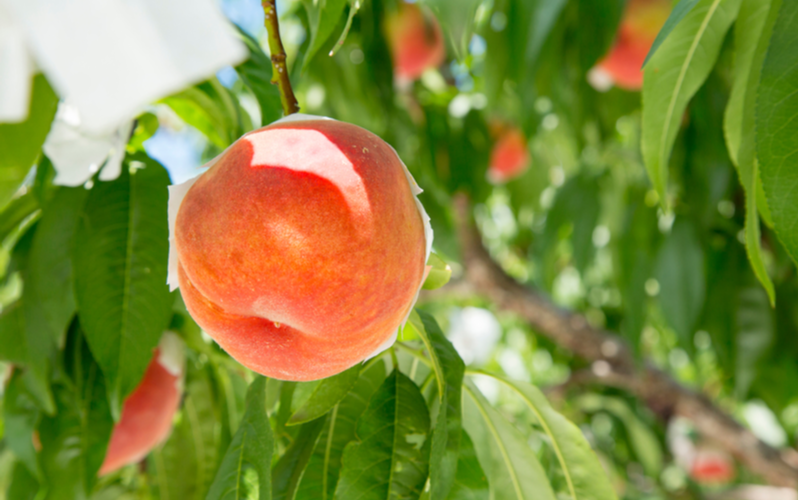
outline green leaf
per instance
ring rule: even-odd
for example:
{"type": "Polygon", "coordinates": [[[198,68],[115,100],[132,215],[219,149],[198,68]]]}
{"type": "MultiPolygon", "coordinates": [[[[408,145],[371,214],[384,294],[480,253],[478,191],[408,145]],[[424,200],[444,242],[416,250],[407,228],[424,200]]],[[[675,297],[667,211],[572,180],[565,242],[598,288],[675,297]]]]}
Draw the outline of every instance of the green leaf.
{"type": "MultiPolygon", "coordinates": [[[[50,356],[55,350],[52,342],[42,340],[40,329],[34,329],[35,322],[40,319],[36,303],[30,300],[24,302],[25,287],[23,283],[22,297],[4,310],[0,316],[0,349],[0,358],[27,366],[25,374],[26,385],[36,399],[40,408],[51,415],[55,410],[52,393],[49,381],[50,356]]],[[[38,227],[37,223],[27,227],[14,246],[12,256],[6,274],[24,277],[27,273],[30,263],[31,250],[38,227]]]]}
{"type": "Polygon", "coordinates": [[[757,162],[754,162],[752,166],[750,187],[745,189],[746,194],[745,235],[745,244],[751,265],[757,277],[764,287],[770,299],[770,303],[774,305],[775,297],[775,293],[774,286],[770,278],[763,259],[761,244],[761,233],[759,225],[758,207],[757,201],[752,198],[759,188],[759,170],[757,162]]]}
{"type": "Polygon", "coordinates": [[[534,452],[529,446],[526,438],[497,411],[493,408],[471,381],[466,380],[464,384],[463,413],[464,427],[473,442],[480,464],[488,477],[491,497],[497,500],[555,500],[555,496],[543,469],[534,452]]]}
{"type": "MultiPolygon", "coordinates": [[[[220,431],[217,445],[219,458],[224,456],[232,441],[245,410],[246,397],[248,385],[240,368],[238,370],[233,367],[238,364],[231,358],[220,356],[217,352],[212,358],[219,356],[212,364],[213,380],[218,401],[217,406],[220,411],[220,431]]],[[[269,414],[274,406],[273,393],[277,393],[283,382],[268,378],[265,398],[266,404],[266,410],[269,414]]]]}
{"type": "Polygon", "coordinates": [[[291,431],[286,430],[286,425],[292,413],[292,403],[295,390],[297,386],[297,382],[287,381],[282,381],[280,386],[279,395],[279,404],[277,412],[275,416],[275,424],[274,426],[276,435],[280,438],[287,436],[291,438],[291,431]]]}
{"type": "Polygon", "coordinates": [[[245,85],[250,88],[258,101],[261,114],[261,125],[264,126],[282,117],[282,108],[278,86],[271,83],[273,70],[270,58],[263,51],[257,41],[243,30],[239,29],[240,34],[250,53],[249,59],[235,68],[245,85]]]}
{"type": "Polygon", "coordinates": [[[642,66],[643,69],[660,46],[678,24],[697,4],[699,0],[680,0],[673,8],[667,20],[660,30],[658,34],[650,48],[642,66]]]}
{"type": "Polygon", "coordinates": [[[270,470],[273,452],[273,435],[266,409],[266,377],[258,376],[248,388],[245,413],[238,429],[223,459],[206,500],[238,500],[247,498],[247,484],[248,470],[255,472],[258,478],[258,500],[270,500],[272,491],[270,470]]]}
{"type": "Polygon", "coordinates": [[[328,413],[325,424],[296,494],[295,500],[327,500],[333,498],[341,466],[343,452],[347,444],[355,439],[356,423],[367,407],[369,401],[386,377],[385,364],[379,361],[366,367],[362,370],[358,380],[347,396],[328,413]]]}
{"type": "MultiPolygon", "coordinates": [[[[746,102],[752,108],[756,82],[750,80],[751,74],[759,74],[751,69],[757,56],[762,62],[766,45],[758,45],[763,36],[765,44],[775,21],[774,17],[767,23],[771,3],[758,0],[743,0],[735,26],[734,75],[733,85],[725,112],[725,120],[723,124],[725,139],[731,159],[738,170],[740,166],[740,157],[743,152],[749,156],[754,155],[755,133],[754,109],[749,109],[747,117],[744,114],[746,102]],[[749,101],[744,98],[749,97],[749,101]]],[[[772,221],[760,177],[756,181],[756,205],[765,223],[771,227],[772,221]]],[[[754,160],[747,157],[744,161],[749,165],[754,160]]]]}
{"type": "Polygon", "coordinates": [[[311,458],[321,432],[327,419],[322,417],[304,424],[300,427],[296,438],[274,466],[272,474],[273,499],[278,500],[294,500],[302,478],[311,458]]]}
{"type": "Polygon", "coordinates": [[[93,354],[105,373],[113,413],[118,416],[123,399],[137,386],[152,356],[152,352],[170,321],[172,301],[166,282],[168,245],[167,210],[167,195],[168,175],[161,165],[142,154],[129,156],[119,178],[111,182],[98,182],[89,194],[79,228],[74,260],[75,287],[80,319],[93,354]]]}
{"type": "Polygon", "coordinates": [[[485,59],[486,93],[490,103],[494,102],[504,93],[508,93],[509,87],[504,83],[509,80],[517,85],[519,97],[527,109],[531,109],[536,95],[535,88],[541,50],[554,28],[566,4],[566,0],[507,0],[494,2],[493,16],[506,20],[507,26],[498,26],[488,23],[483,33],[487,43],[487,52],[490,56],[485,59]]]}
{"type": "Polygon", "coordinates": [[[428,290],[438,289],[448,283],[452,274],[452,270],[448,264],[440,257],[435,253],[431,253],[427,263],[431,268],[426,278],[422,288],[428,290]]]}
{"type": "Polygon", "coordinates": [[[2,242],[27,219],[35,214],[40,207],[37,198],[31,191],[14,199],[0,212],[2,216],[0,219],[0,242],[2,242]]]}
{"type": "Polygon", "coordinates": [[[303,0],[302,3],[307,14],[311,35],[310,43],[305,55],[303,62],[303,69],[307,68],[310,62],[330,37],[341,19],[347,0],[303,0]]]}
{"type": "Polygon", "coordinates": [[[0,208],[4,206],[18,189],[39,155],[57,110],[58,98],[43,75],[38,74],[34,77],[28,118],[22,123],[0,123],[0,208]]]}
{"type": "Polygon", "coordinates": [[[462,425],[461,418],[461,393],[465,366],[452,344],[447,340],[433,316],[421,310],[413,310],[409,319],[429,352],[437,382],[439,398],[439,405],[432,433],[430,463],[430,490],[432,498],[446,498],[455,479],[457,468],[462,425]]]}
{"type": "Polygon", "coordinates": [[[170,322],[169,329],[179,335],[187,346],[192,350],[198,353],[209,355],[214,352],[212,346],[204,340],[200,327],[193,320],[186,309],[181,296],[177,293],[176,298],[176,303],[173,308],[173,314],[170,322]]]}
{"type": "Polygon", "coordinates": [[[454,2],[446,0],[423,0],[420,2],[431,8],[441,24],[446,37],[457,58],[462,59],[466,57],[468,44],[472,35],[474,20],[477,9],[481,2],[480,0],[462,0],[458,2],[454,2]]]}
{"type": "Polygon", "coordinates": [[[162,101],[171,108],[183,121],[197,129],[216,146],[223,149],[230,145],[232,141],[225,125],[226,121],[216,105],[211,98],[195,87],[191,87],[175,95],[166,98],[162,101]]]}
{"type": "MultiPolygon", "coordinates": [[[[793,300],[779,301],[775,311],[771,310],[766,292],[759,286],[751,270],[745,249],[736,239],[731,238],[719,248],[714,245],[709,248],[708,273],[708,290],[701,328],[710,334],[722,377],[735,392],[736,397],[746,397],[751,386],[766,382],[765,370],[777,369],[775,361],[768,358],[770,351],[783,354],[794,352],[787,340],[781,342],[779,338],[796,327],[790,326],[796,320],[792,320],[782,328],[778,319],[782,307],[791,307],[793,300]]],[[[770,383],[770,390],[777,390],[784,382],[797,387],[780,374],[781,383],[770,383]]],[[[782,286],[793,286],[787,283],[782,286]]]]}
{"type": "Polygon", "coordinates": [[[143,144],[146,140],[152,137],[157,131],[160,125],[158,119],[153,113],[148,112],[142,114],[136,118],[136,128],[133,130],[131,138],[126,146],[126,151],[131,154],[137,151],[145,151],[143,144]]]}
{"type": "Polygon", "coordinates": [[[618,398],[588,394],[578,398],[577,403],[582,410],[591,413],[599,411],[605,411],[613,415],[622,422],[628,437],[628,441],[634,453],[648,475],[657,478],[662,471],[663,463],[663,456],[659,439],[655,435],[653,431],[643,422],[639,419],[624,401],[618,398]]]}
{"type": "Polygon", "coordinates": [[[52,183],[56,176],[56,172],[50,159],[46,156],[42,155],[36,167],[35,174],[29,191],[33,193],[40,205],[44,206],[51,199],[58,187],[52,183]]]}
{"type": "Polygon", "coordinates": [[[344,451],[341,475],[336,490],[335,498],[344,500],[358,498],[362,500],[417,499],[421,494],[428,475],[428,435],[430,423],[427,407],[418,387],[405,375],[395,370],[383,383],[370,401],[367,409],[359,419],[356,432],[357,441],[350,443],[344,451]]]}
{"type": "Polygon", "coordinates": [[[213,479],[218,462],[218,428],[220,424],[220,415],[214,404],[214,390],[206,371],[192,370],[191,365],[187,375],[188,383],[179,421],[172,431],[166,443],[152,452],[148,460],[149,470],[153,470],[154,482],[160,499],[165,500],[179,499],[184,500],[204,500],[213,479]]]}
{"type": "Polygon", "coordinates": [[[797,141],[798,119],[797,115],[798,101],[797,2],[783,0],[772,34],[761,71],[756,100],[756,153],[761,182],[777,236],[796,265],[798,261],[798,203],[798,145],[797,141]]]}
{"type": "Polygon", "coordinates": [[[725,110],[724,123],[724,131],[726,143],[732,161],[738,167],[739,151],[741,146],[743,130],[742,125],[746,91],[755,53],[770,10],[771,2],[760,0],[742,0],[740,12],[735,25],[734,78],[728,103],[725,110]]]}
{"type": "MultiPolygon", "coordinates": [[[[562,228],[571,227],[570,238],[572,245],[572,255],[576,268],[582,273],[594,258],[595,247],[592,241],[593,233],[596,227],[601,208],[600,203],[600,190],[597,178],[587,175],[579,175],[568,180],[558,192],[547,216],[544,234],[541,243],[546,253],[552,255],[559,240],[562,228]]],[[[545,274],[548,287],[552,284],[555,274],[554,270],[547,270],[545,274]]]]}
{"type": "Polygon", "coordinates": [[[288,420],[286,425],[295,425],[308,422],[324,415],[328,412],[348,394],[357,381],[361,370],[361,365],[360,364],[332,377],[312,382],[298,383],[295,389],[295,393],[292,404],[296,409],[288,420]]]}
{"type": "Polygon", "coordinates": [[[659,301],[667,322],[676,332],[684,348],[690,348],[695,330],[694,327],[703,308],[706,292],[705,254],[692,223],[687,220],[678,219],[673,226],[671,233],[666,239],[659,253],[656,271],[656,276],[660,286],[659,301]]]}
{"type": "MultiPolygon", "coordinates": [[[[18,463],[12,451],[6,447],[0,453],[0,499],[7,500],[7,496],[5,496],[12,479],[13,470],[18,463]]],[[[2,431],[0,428],[0,436],[2,435],[2,431]]],[[[30,476],[30,471],[26,473],[30,476]]],[[[24,468],[24,464],[20,464],[24,468]]]]}
{"type": "Polygon", "coordinates": [[[526,71],[530,71],[535,67],[544,44],[564,8],[568,0],[538,0],[534,2],[528,26],[527,25],[529,35],[525,47],[525,61],[526,71]]]}
{"type": "Polygon", "coordinates": [[[649,177],[659,196],[662,207],[667,208],[666,191],[669,159],[687,104],[706,79],[714,65],[728,29],[736,17],[741,0],[701,0],[674,28],[672,32],[644,68],[644,81],[642,97],[642,152],[649,177]]]}
{"type": "Polygon", "coordinates": [[[582,74],[587,71],[602,57],[606,54],[615,40],[619,24],[622,18],[626,2],[622,0],[578,0],[578,9],[581,19],[587,19],[592,21],[582,23],[577,34],[580,51],[580,59],[582,74]]]}
{"type": "MultiPolygon", "coordinates": [[[[76,309],[73,287],[72,256],[76,231],[88,191],[81,187],[59,189],[43,211],[35,232],[23,273],[24,287],[21,301],[24,321],[24,335],[28,356],[28,365],[43,395],[49,393],[50,362],[58,346],[62,345],[67,326],[76,309]]],[[[48,407],[53,404],[48,400],[48,407]]]]}
{"type": "Polygon", "coordinates": [[[0,360],[6,361],[21,365],[28,363],[29,359],[27,343],[24,339],[25,333],[25,322],[22,304],[19,300],[3,308],[0,314],[0,360]]]}
{"type": "Polygon", "coordinates": [[[88,193],[84,188],[70,188],[62,187],[57,190],[54,196],[44,209],[34,236],[25,274],[24,302],[33,304],[36,309],[35,314],[28,315],[29,323],[35,328],[40,330],[40,335],[33,339],[29,337],[30,352],[33,356],[37,355],[34,349],[35,344],[57,343],[61,344],[67,325],[75,311],[76,306],[73,290],[72,255],[78,224],[88,193]]]}
{"type": "Polygon", "coordinates": [[[456,476],[447,500],[489,500],[489,484],[485,474],[478,461],[474,446],[467,432],[462,429],[456,476]]]}
{"type": "Polygon", "coordinates": [[[249,115],[241,106],[231,91],[221,85],[217,79],[215,78],[194,86],[166,98],[162,102],[170,106],[181,119],[201,132],[214,144],[221,149],[226,148],[245,133],[253,129],[249,115]]]}
{"type": "MultiPolygon", "coordinates": [[[[38,223],[38,213],[37,216],[32,217],[19,227],[9,238],[4,244],[3,255],[6,264],[3,284],[7,286],[11,285],[9,279],[16,274],[21,282],[21,274],[24,272],[38,223]],[[10,246],[10,259],[7,253],[10,246]]],[[[8,300],[21,296],[21,286],[19,291],[12,291],[8,300]]]]}
{"type": "Polygon", "coordinates": [[[232,139],[231,143],[246,133],[254,129],[252,120],[249,114],[241,105],[239,100],[233,92],[222,85],[216,77],[206,82],[199,84],[198,88],[213,99],[226,121],[225,128],[232,139]]]}
{"type": "Polygon", "coordinates": [[[567,486],[568,498],[575,500],[588,499],[595,500],[613,500],[617,498],[608,476],[579,428],[552,408],[544,395],[533,385],[504,378],[497,375],[486,373],[510,387],[534,414],[556,455],[567,486]]]}
{"type": "Polygon", "coordinates": [[[127,488],[119,484],[113,484],[93,493],[89,500],[138,500],[142,498],[141,494],[130,487],[127,488]]]}
{"type": "MultiPolygon", "coordinates": [[[[766,290],[772,304],[775,300],[774,286],[766,269],[762,255],[759,213],[760,208],[763,216],[768,217],[765,213],[766,207],[760,207],[758,201],[762,190],[758,161],[756,157],[755,132],[756,103],[760,72],[756,69],[762,67],[766,56],[773,27],[777,18],[780,4],[779,0],[775,0],[771,3],[758,35],[758,41],[752,52],[743,44],[752,44],[756,35],[743,27],[737,31],[736,52],[736,70],[734,86],[725,119],[726,136],[731,154],[738,144],[738,150],[732,155],[745,193],[745,242],[748,258],[755,274],[766,290]]],[[[748,9],[745,13],[755,24],[763,13],[757,14],[754,6],[748,4],[748,9]]]]}
{"type": "Polygon", "coordinates": [[[769,350],[775,338],[775,325],[772,311],[767,296],[761,289],[754,287],[750,287],[739,290],[735,312],[735,338],[736,348],[735,385],[737,394],[742,398],[746,397],[749,389],[757,374],[758,364],[769,350]]]}
{"type": "Polygon", "coordinates": [[[8,500],[35,500],[40,490],[40,486],[36,479],[25,466],[20,462],[16,462],[13,468],[10,485],[5,493],[8,500]]]}
{"type": "MultiPolygon", "coordinates": [[[[755,139],[755,123],[752,116],[744,116],[746,97],[755,91],[755,81],[749,82],[759,42],[762,36],[769,37],[774,21],[774,17],[767,23],[771,3],[759,0],[743,0],[735,27],[734,80],[725,114],[723,127],[729,154],[735,166],[740,169],[740,153],[744,144],[744,151],[749,155],[753,154],[753,146],[755,139]]],[[[760,177],[756,182],[756,206],[767,225],[772,226],[771,219],[760,177]]],[[[749,166],[753,159],[745,159],[749,166]]],[[[748,101],[748,106],[753,106],[753,101],[748,101]]],[[[761,48],[766,51],[766,44],[761,48]]],[[[763,52],[758,56],[763,58],[763,52]]],[[[761,259],[760,253],[756,256],[761,259]]]]}
{"type": "Polygon", "coordinates": [[[113,426],[103,374],[98,364],[93,358],[78,325],[74,322],[67,339],[62,370],[57,375],[53,390],[57,409],[56,415],[43,417],[39,426],[39,432],[42,448],[40,456],[47,492],[45,500],[67,500],[87,498],[96,480],[97,473],[105,457],[113,426]]]}
{"type": "Polygon", "coordinates": [[[2,413],[5,435],[4,439],[8,447],[13,451],[17,458],[35,478],[42,478],[42,472],[36,457],[36,452],[33,442],[33,436],[41,417],[41,411],[37,404],[36,398],[27,390],[23,374],[19,370],[15,370],[7,385],[3,396],[2,413]]]}

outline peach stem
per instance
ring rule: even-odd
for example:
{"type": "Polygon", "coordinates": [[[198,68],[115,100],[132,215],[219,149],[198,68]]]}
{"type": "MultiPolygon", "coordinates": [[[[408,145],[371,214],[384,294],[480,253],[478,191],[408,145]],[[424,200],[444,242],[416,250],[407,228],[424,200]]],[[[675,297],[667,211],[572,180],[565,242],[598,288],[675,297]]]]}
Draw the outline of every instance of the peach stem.
{"type": "Polygon", "coordinates": [[[268,40],[273,68],[273,74],[272,83],[278,85],[283,109],[285,116],[299,112],[299,106],[292,89],[288,69],[286,63],[286,54],[280,36],[278,17],[275,0],[262,0],[262,5],[265,15],[265,24],[268,34],[268,40]]]}

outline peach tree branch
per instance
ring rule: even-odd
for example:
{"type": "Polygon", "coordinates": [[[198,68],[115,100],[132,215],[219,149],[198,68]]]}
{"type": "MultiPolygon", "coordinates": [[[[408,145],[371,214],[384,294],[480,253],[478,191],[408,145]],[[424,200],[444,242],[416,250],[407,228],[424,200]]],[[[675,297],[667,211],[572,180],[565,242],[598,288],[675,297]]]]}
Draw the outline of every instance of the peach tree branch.
{"type": "Polygon", "coordinates": [[[451,286],[457,291],[483,295],[489,299],[500,309],[513,312],[525,319],[537,333],[548,338],[590,362],[595,382],[624,389],[637,396],[657,415],[666,421],[674,415],[682,416],[692,421],[698,432],[717,443],[753,472],[762,476],[769,483],[776,486],[798,488],[797,452],[792,449],[778,450],[766,444],[701,393],[682,386],[669,375],[646,362],[637,361],[623,339],[612,333],[592,326],[582,315],[559,308],[538,292],[520,284],[507,274],[491,257],[482,243],[480,234],[472,218],[470,201],[463,195],[457,195],[454,201],[457,227],[465,270],[465,279],[437,291],[441,294],[451,286]]]}

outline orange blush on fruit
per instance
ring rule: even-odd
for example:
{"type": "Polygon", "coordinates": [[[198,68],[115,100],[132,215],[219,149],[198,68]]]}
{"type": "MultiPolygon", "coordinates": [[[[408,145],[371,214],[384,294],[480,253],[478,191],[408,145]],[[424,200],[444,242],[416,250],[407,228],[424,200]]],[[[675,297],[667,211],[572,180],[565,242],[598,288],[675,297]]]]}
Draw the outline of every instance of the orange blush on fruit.
{"type": "Polygon", "coordinates": [[[500,135],[491,152],[489,168],[487,172],[487,177],[489,181],[496,184],[507,182],[512,179],[521,175],[526,171],[530,163],[530,156],[527,145],[527,141],[522,131],[516,128],[507,128],[500,135]]]}
{"type": "Polygon", "coordinates": [[[167,331],[163,336],[146,370],[142,381],[124,402],[120,419],[114,427],[104,461],[99,471],[100,475],[112,472],[126,465],[140,461],[156,446],[168,438],[172,425],[173,418],[180,405],[184,367],[183,343],[177,335],[167,331]]]}
{"type": "Polygon", "coordinates": [[[717,485],[729,483],[735,478],[735,470],[734,465],[729,455],[721,451],[707,448],[698,448],[691,467],[690,476],[699,483],[710,485],[717,485]]]}
{"type": "Polygon", "coordinates": [[[623,18],[617,33],[616,41],[609,52],[589,73],[588,77],[589,81],[597,90],[604,91],[615,85],[626,90],[640,90],[643,83],[643,73],[641,69],[648,53],[659,31],[669,16],[672,5],[671,0],[630,0],[627,5],[623,18]]]}
{"type": "Polygon", "coordinates": [[[417,79],[428,69],[437,67],[444,61],[446,52],[441,28],[434,16],[417,5],[398,1],[397,10],[387,17],[385,28],[389,45],[393,60],[395,75],[399,80],[410,81],[417,79]]]}

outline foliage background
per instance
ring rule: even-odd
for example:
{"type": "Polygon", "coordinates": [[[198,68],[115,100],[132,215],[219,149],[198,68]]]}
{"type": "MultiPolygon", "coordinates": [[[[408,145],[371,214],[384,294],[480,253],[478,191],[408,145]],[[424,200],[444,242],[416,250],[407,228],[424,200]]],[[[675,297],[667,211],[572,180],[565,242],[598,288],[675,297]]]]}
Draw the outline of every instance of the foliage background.
{"type": "MultiPolygon", "coordinates": [[[[797,449],[797,380],[796,113],[786,165],[770,161],[772,130],[767,111],[796,88],[796,3],[721,0],[679,3],[689,10],[652,58],[643,93],[613,89],[602,94],[589,85],[585,75],[611,45],[624,7],[624,1],[429,1],[450,40],[448,62],[410,85],[396,86],[381,21],[396,6],[390,1],[279,1],[282,34],[301,111],[351,122],[375,132],[395,147],[425,192],[420,196],[434,224],[436,251],[455,269],[451,285],[423,295],[419,307],[434,316],[469,366],[531,383],[545,390],[556,408],[582,429],[621,498],[703,498],[716,490],[692,482],[675,446],[683,437],[697,447],[712,445],[685,420],[655,412],[649,403],[603,381],[601,366],[581,358],[469,285],[454,197],[465,195],[488,253],[514,280],[546,293],[556,305],[580,313],[590,325],[622,336],[639,364],[652,364],[685,386],[702,393],[772,447],[797,449]],[[525,132],[533,161],[524,175],[502,186],[486,182],[493,119],[515,124],[525,132]],[[707,18],[715,29],[697,38],[707,57],[687,60],[686,86],[649,71],[660,64],[680,68],[687,50],[680,36],[697,36],[707,18]],[[652,154],[665,126],[675,145],[652,154]],[[782,75],[794,52],[794,83],[782,75]],[[742,54],[748,36],[757,42],[754,55],[742,54]],[[664,97],[674,95],[678,105],[665,110],[664,97]],[[328,54],[344,32],[343,43],[333,57],[328,54]],[[741,70],[746,57],[754,58],[749,72],[741,70]]],[[[317,498],[314,443],[327,429],[316,421],[286,426],[298,404],[295,385],[266,381],[261,401],[245,398],[252,376],[201,335],[176,295],[166,290],[166,184],[184,181],[242,134],[280,117],[280,101],[271,76],[261,5],[248,0],[226,0],[220,5],[247,42],[251,57],[243,64],[155,103],[139,118],[128,147],[127,167],[138,161],[144,168],[88,189],[53,187],[53,170],[37,143],[18,154],[38,159],[37,168],[2,191],[0,360],[25,367],[6,380],[0,447],[0,489],[9,498],[195,498],[204,498],[226,466],[226,453],[245,425],[265,434],[263,416],[252,405],[270,409],[274,443],[250,442],[252,456],[263,456],[274,445],[275,464],[255,464],[243,478],[248,498],[265,497],[263,467],[277,497],[297,486],[296,498],[317,498]],[[141,464],[95,481],[92,470],[101,463],[112,420],[125,396],[137,383],[152,347],[166,327],[180,332],[188,345],[186,395],[172,435],[141,464]],[[103,314],[118,309],[120,293],[131,298],[138,315],[103,314]],[[114,271],[131,254],[145,274],[114,271]],[[293,460],[309,461],[305,479],[292,476],[293,460]],[[137,234],[135,249],[125,246],[128,233],[137,234]],[[42,450],[28,440],[37,428],[42,450]],[[138,218],[118,225],[133,210],[138,218]]],[[[475,401],[483,397],[523,436],[556,491],[566,491],[557,460],[540,425],[510,387],[488,377],[473,376],[475,401]]],[[[351,429],[384,375],[365,370],[355,392],[339,403],[351,429]]],[[[57,99],[42,75],[35,79],[31,128],[47,130],[57,99]]],[[[422,386],[429,371],[405,349],[397,350],[401,370],[422,386]]],[[[763,480],[738,462],[736,484],[763,480]]],[[[481,499],[489,487],[474,477],[463,487],[481,499]]],[[[0,144],[13,144],[16,131],[0,129],[0,144]]],[[[418,332],[407,331],[403,340],[413,347],[418,332]]],[[[19,144],[34,142],[30,127],[19,144]]],[[[406,379],[395,375],[398,394],[406,379]]]]}

